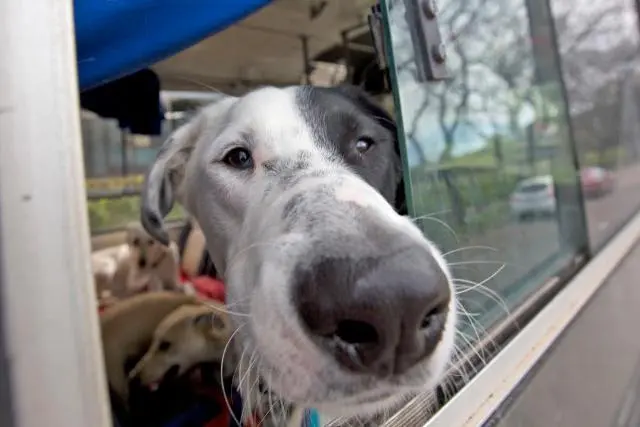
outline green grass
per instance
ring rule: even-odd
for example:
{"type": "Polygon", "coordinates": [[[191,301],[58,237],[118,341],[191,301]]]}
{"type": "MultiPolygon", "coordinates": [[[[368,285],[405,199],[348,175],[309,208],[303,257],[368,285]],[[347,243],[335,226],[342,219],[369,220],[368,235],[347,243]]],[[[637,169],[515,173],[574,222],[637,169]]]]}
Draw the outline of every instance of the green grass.
{"type": "MultiPolygon", "coordinates": [[[[93,199],[87,201],[90,227],[92,234],[124,227],[129,223],[139,221],[140,215],[140,196],[124,196],[117,198],[111,198],[93,199]]],[[[179,206],[175,206],[166,218],[170,220],[180,219],[184,217],[184,210],[179,206]]]]}

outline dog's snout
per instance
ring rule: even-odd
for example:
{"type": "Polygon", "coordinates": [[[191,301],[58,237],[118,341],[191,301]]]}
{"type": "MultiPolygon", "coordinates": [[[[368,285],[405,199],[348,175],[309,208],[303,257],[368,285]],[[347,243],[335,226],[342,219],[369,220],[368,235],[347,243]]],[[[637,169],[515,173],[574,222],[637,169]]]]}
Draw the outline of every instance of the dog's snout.
{"type": "Polygon", "coordinates": [[[451,294],[447,277],[431,254],[421,247],[382,257],[365,259],[327,258],[308,267],[298,269],[293,290],[294,302],[303,323],[314,341],[331,354],[344,367],[352,371],[385,377],[404,372],[426,358],[433,352],[441,338],[446,320],[451,294]]]}
{"type": "Polygon", "coordinates": [[[145,268],[146,264],[146,260],[144,258],[140,258],[138,261],[138,264],[139,268],[145,268]]]}

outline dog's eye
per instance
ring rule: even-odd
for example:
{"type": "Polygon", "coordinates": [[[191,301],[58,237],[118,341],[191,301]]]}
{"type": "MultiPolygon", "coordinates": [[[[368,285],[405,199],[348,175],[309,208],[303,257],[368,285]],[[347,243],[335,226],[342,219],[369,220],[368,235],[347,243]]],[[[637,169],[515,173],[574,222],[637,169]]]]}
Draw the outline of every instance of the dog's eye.
{"type": "Polygon", "coordinates": [[[171,343],[167,341],[163,341],[159,343],[158,348],[159,351],[166,351],[171,347],[171,343]]]}
{"type": "Polygon", "coordinates": [[[362,154],[366,152],[372,147],[374,143],[372,139],[367,137],[360,137],[355,143],[355,148],[358,153],[362,154]]]}
{"type": "Polygon", "coordinates": [[[133,246],[139,246],[140,242],[141,241],[137,238],[135,238],[132,242],[133,246]]]}
{"type": "Polygon", "coordinates": [[[251,154],[247,149],[241,148],[234,148],[227,153],[223,159],[224,163],[225,163],[232,167],[239,169],[251,169],[254,165],[253,160],[251,154]]]}

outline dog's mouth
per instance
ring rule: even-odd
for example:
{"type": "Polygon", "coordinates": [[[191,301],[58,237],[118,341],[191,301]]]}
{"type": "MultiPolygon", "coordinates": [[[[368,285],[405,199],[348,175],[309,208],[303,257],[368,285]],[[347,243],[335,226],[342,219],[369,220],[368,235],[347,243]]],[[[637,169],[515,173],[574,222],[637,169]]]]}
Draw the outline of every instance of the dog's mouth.
{"type": "Polygon", "coordinates": [[[148,386],[148,389],[153,392],[158,390],[161,385],[175,381],[179,376],[180,370],[180,366],[176,364],[171,366],[166,372],[159,380],[151,382],[148,386]]]}

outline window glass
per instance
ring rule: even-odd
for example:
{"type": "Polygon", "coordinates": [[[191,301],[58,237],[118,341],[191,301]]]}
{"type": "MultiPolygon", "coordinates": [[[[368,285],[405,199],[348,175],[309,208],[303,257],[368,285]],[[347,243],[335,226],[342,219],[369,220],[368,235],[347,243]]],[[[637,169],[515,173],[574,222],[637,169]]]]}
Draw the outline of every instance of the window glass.
{"type": "Polygon", "coordinates": [[[501,321],[585,248],[587,240],[578,169],[567,118],[567,111],[554,42],[550,14],[545,2],[518,0],[443,0],[439,2],[439,25],[446,48],[446,63],[451,77],[443,82],[426,82],[422,70],[423,57],[435,51],[420,36],[419,18],[425,9],[414,7],[418,2],[402,0],[386,0],[390,44],[391,72],[402,141],[410,211],[426,235],[440,247],[453,274],[460,302],[459,346],[463,347],[487,336],[487,331],[501,321]]]}
{"type": "Polygon", "coordinates": [[[640,64],[638,56],[640,45],[636,8],[633,0],[612,0],[604,2],[595,2],[588,0],[551,0],[564,79],[567,90],[571,118],[581,169],[581,183],[584,191],[591,244],[593,249],[597,249],[613,235],[640,206],[640,64]]]}

